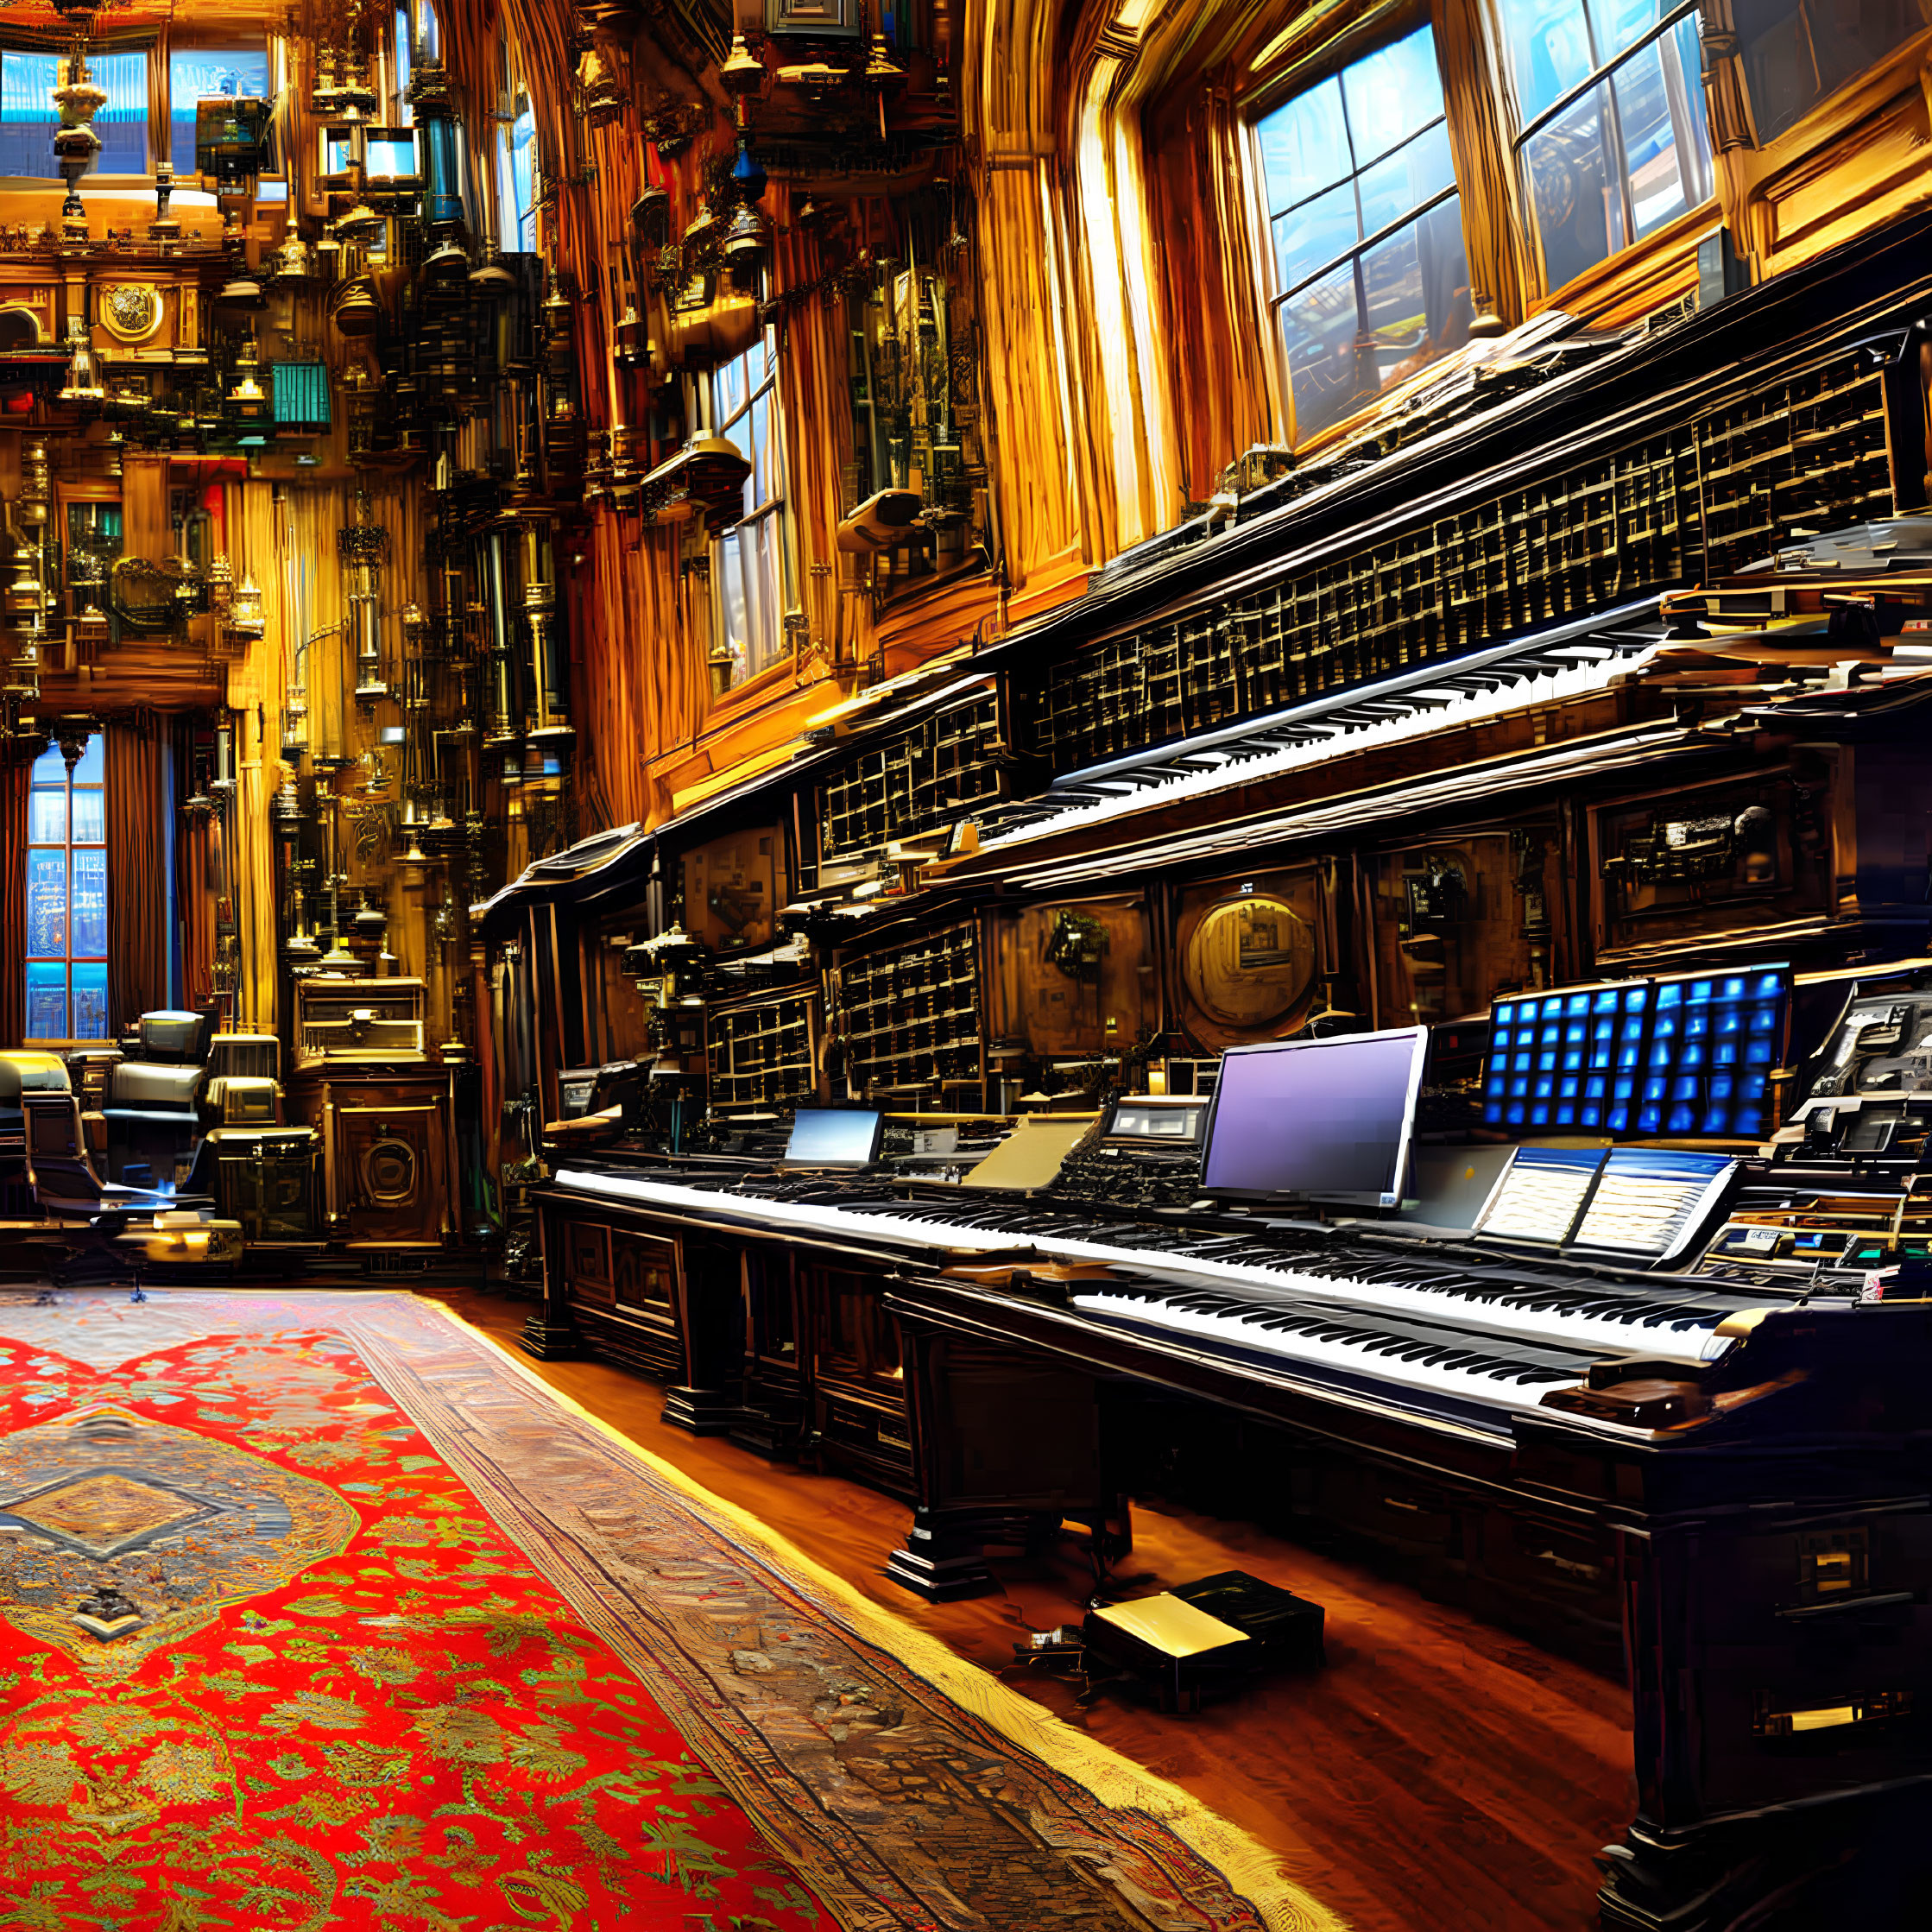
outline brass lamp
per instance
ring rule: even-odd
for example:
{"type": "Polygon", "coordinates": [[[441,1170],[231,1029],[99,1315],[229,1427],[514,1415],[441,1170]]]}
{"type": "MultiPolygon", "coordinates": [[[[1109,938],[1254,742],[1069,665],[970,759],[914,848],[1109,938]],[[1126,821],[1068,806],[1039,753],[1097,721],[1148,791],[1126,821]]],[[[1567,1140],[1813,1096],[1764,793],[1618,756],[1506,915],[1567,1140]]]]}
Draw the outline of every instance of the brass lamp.
{"type": "Polygon", "coordinates": [[[244,338],[237,356],[235,375],[228,392],[228,401],[232,412],[243,422],[259,421],[269,413],[269,395],[258,381],[258,350],[253,331],[244,338]]]}
{"type": "Polygon", "coordinates": [[[674,523],[698,515],[714,530],[737,520],[735,512],[742,509],[743,485],[752,473],[752,465],[729,439],[707,432],[691,437],[681,451],[644,477],[643,486],[646,506],[656,521],[674,523]]]}
{"type": "Polygon", "coordinates": [[[61,401],[71,403],[98,404],[104,401],[105,394],[98,363],[84,322],[77,316],[68,318],[68,341],[71,360],[69,378],[58,396],[61,401]]]}

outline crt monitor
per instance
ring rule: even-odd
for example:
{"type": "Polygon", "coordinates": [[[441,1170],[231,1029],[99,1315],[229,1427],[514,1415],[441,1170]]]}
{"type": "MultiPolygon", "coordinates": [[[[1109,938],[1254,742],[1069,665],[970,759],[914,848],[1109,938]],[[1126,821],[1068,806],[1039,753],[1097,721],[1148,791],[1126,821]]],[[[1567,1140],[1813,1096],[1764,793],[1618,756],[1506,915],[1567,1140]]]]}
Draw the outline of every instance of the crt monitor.
{"type": "Polygon", "coordinates": [[[883,1115],[870,1110],[799,1108],[783,1159],[787,1165],[863,1167],[877,1160],[883,1135],[883,1115]]]}
{"type": "Polygon", "coordinates": [[[1417,1101],[1427,1054],[1428,1030],[1420,1026],[1229,1049],[1222,1058],[1203,1160],[1203,1191],[1229,1198],[1254,1200],[1288,1196],[1345,1205],[1395,1207],[1404,1194],[1417,1101]]]}

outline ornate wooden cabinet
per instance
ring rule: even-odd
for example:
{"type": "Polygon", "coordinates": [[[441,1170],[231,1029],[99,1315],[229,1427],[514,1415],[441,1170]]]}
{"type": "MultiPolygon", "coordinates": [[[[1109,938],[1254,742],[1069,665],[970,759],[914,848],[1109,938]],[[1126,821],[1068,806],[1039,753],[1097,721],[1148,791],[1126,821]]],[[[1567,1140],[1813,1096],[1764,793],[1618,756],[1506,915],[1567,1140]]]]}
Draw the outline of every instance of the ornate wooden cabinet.
{"type": "Polygon", "coordinates": [[[440,1249],[455,1228],[450,1184],[454,1171],[454,1069],[420,1064],[402,1066],[366,1064],[300,1073],[289,1084],[289,1105],[293,1117],[317,1129],[322,1141],[325,1230],[330,1239],[351,1250],[407,1252],[440,1249]]]}
{"type": "Polygon", "coordinates": [[[683,1381],[687,1372],[679,1309],[683,1292],[679,1245],[641,1216],[605,1205],[590,1206],[567,1196],[543,1191],[537,1197],[549,1306],[542,1339],[529,1334],[525,1344],[540,1355],[574,1353],[579,1347],[667,1381],[683,1381]]]}

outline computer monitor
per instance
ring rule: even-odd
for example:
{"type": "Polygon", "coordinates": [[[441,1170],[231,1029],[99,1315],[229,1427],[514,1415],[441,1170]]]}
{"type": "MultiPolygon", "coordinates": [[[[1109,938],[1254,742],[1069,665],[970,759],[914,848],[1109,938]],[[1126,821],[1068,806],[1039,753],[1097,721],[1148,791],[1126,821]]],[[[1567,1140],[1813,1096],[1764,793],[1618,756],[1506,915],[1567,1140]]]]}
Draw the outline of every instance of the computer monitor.
{"type": "Polygon", "coordinates": [[[205,1020],[199,1013],[170,1010],[156,1010],[145,1013],[139,1018],[136,1057],[163,1062],[184,1062],[203,1057],[205,1020]]]}
{"type": "Polygon", "coordinates": [[[1415,1111],[1427,1054],[1428,1030],[1419,1027],[1232,1048],[1222,1057],[1202,1164],[1203,1192],[1240,1201],[1290,1196],[1344,1205],[1392,1207],[1399,1203],[1406,1181],[1415,1111]]]}
{"type": "Polygon", "coordinates": [[[835,1167],[863,1167],[878,1159],[883,1133],[883,1115],[872,1110],[799,1108],[782,1161],[786,1166],[835,1167]]]}

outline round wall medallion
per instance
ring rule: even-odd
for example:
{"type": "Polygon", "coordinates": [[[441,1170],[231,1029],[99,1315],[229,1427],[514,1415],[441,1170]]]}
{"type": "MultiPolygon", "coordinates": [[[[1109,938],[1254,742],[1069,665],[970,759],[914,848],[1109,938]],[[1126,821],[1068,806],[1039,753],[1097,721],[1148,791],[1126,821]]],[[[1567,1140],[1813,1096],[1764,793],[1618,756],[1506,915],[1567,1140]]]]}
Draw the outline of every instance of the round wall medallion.
{"type": "Polygon", "coordinates": [[[1222,900],[1205,910],[1185,944],[1182,970],[1188,992],[1203,1013],[1222,1026],[1240,1030],[1264,1026],[1285,1016],[1307,992],[1314,972],[1314,938],[1305,921],[1286,902],[1265,893],[1222,900]]]}
{"type": "Polygon", "coordinates": [[[102,289],[98,313],[102,325],[120,341],[131,344],[145,340],[155,332],[161,319],[162,303],[157,285],[125,283],[109,286],[102,289]]]}
{"type": "Polygon", "coordinates": [[[418,1158],[415,1150],[401,1140],[387,1138],[373,1142],[363,1153],[360,1165],[365,1194],[371,1203],[382,1205],[399,1205],[414,1200],[417,1189],[418,1158]]]}

